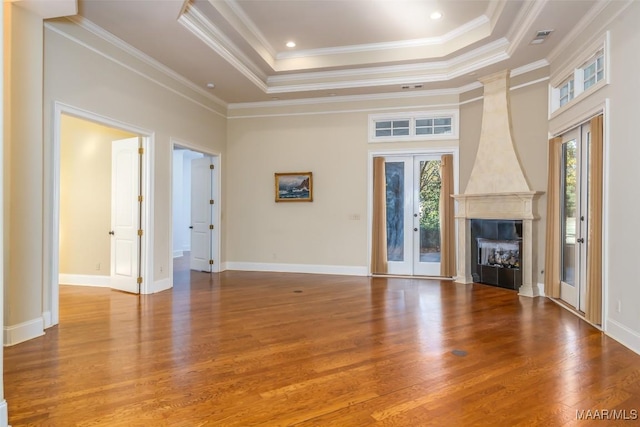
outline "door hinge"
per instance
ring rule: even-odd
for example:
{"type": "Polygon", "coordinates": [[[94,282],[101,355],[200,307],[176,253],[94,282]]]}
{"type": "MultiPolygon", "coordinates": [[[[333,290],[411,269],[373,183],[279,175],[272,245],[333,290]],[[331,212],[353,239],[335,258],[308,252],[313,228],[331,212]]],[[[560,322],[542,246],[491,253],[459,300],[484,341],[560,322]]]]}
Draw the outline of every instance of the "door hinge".
{"type": "Polygon", "coordinates": [[[214,260],[209,260],[209,264],[212,265],[214,264],[214,260]]]}
{"type": "Polygon", "coordinates": [[[138,147],[138,152],[140,155],[144,154],[144,149],[145,148],[141,147],[139,149],[138,147]]]}
{"type": "Polygon", "coordinates": [[[142,284],[143,280],[143,279],[142,277],[138,277],[137,280],[137,284],[142,284]]]}
{"type": "Polygon", "coordinates": [[[210,201],[211,206],[212,205],[214,204],[214,200],[212,198],[210,201]]]}
{"type": "Polygon", "coordinates": [[[214,169],[214,165],[212,164],[210,164],[210,169],[213,170],[214,169]]]}
{"type": "Polygon", "coordinates": [[[143,201],[143,197],[144,196],[140,195],[138,197],[138,202],[142,202],[143,201]]]}
{"type": "Polygon", "coordinates": [[[143,236],[143,230],[141,229],[139,229],[137,233],[139,237],[140,236],[143,236]]]}
{"type": "Polygon", "coordinates": [[[211,230],[215,229],[214,228],[214,225],[210,225],[209,228],[211,230]]]}

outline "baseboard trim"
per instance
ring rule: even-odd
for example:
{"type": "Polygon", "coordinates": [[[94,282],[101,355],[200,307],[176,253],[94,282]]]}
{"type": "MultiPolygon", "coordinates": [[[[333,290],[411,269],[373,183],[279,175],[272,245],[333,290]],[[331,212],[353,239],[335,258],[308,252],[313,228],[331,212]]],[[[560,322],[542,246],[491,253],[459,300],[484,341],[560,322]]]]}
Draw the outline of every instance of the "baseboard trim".
{"type": "Polygon", "coordinates": [[[9,427],[8,420],[8,406],[6,400],[2,399],[0,402],[0,427],[9,427]]]}
{"type": "Polygon", "coordinates": [[[342,266],[320,265],[291,264],[259,263],[236,262],[225,262],[225,270],[253,271],[270,272],[305,273],[316,274],[367,276],[367,266],[342,266]]]}
{"type": "Polygon", "coordinates": [[[149,290],[151,294],[161,292],[172,288],[173,285],[170,279],[168,277],[154,282],[153,283],[150,290],[149,290]]]}
{"type": "Polygon", "coordinates": [[[640,355],[640,334],[615,320],[607,319],[605,329],[605,334],[640,355]]]}
{"type": "Polygon", "coordinates": [[[107,288],[111,286],[111,276],[95,275],[87,275],[65,274],[59,274],[59,284],[64,285],[84,286],[99,287],[107,287],[107,288]]]}
{"type": "Polygon", "coordinates": [[[44,320],[42,317],[15,325],[4,327],[4,346],[12,346],[40,336],[44,335],[44,320]]]}
{"type": "Polygon", "coordinates": [[[543,297],[546,297],[544,290],[544,283],[537,283],[538,293],[537,297],[538,296],[543,297]]]}

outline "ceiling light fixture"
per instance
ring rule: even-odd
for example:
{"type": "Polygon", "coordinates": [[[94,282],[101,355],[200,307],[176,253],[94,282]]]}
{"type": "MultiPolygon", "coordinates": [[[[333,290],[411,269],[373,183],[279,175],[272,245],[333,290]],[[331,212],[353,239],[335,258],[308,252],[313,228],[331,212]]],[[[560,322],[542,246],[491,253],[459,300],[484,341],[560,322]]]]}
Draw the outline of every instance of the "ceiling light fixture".
{"type": "Polygon", "coordinates": [[[206,87],[210,89],[213,89],[215,86],[215,84],[210,82],[206,84],[206,87]]]}
{"type": "Polygon", "coordinates": [[[439,11],[435,11],[430,14],[430,18],[433,20],[438,20],[442,18],[443,16],[443,14],[439,11]]]}
{"type": "Polygon", "coordinates": [[[292,48],[296,46],[296,43],[292,41],[290,41],[286,43],[286,46],[290,48],[292,48]]]}

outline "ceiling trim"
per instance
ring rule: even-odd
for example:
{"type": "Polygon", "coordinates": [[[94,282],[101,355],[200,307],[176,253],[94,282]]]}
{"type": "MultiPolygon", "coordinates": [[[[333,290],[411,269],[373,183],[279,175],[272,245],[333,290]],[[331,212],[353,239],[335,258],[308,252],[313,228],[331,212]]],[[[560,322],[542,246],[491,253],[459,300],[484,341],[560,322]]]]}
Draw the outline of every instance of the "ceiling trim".
{"type": "Polygon", "coordinates": [[[420,83],[440,82],[464,75],[486,66],[495,64],[510,58],[506,51],[510,43],[505,39],[500,39],[448,61],[408,65],[380,67],[311,73],[307,74],[303,73],[293,75],[275,76],[268,79],[268,94],[291,92],[344,89],[354,87],[363,87],[397,85],[420,83]],[[397,74],[392,76],[363,79],[352,79],[352,77],[367,75],[384,75],[387,74],[397,74]],[[339,80],[321,81],[317,80],[334,78],[339,80]],[[314,82],[294,84],[293,82],[302,82],[311,80],[314,82]]]}
{"type": "Polygon", "coordinates": [[[521,44],[527,35],[531,35],[532,40],[534,35],[531,32],[531,28],[533,24],[543,10],[548,0],[525,1],[508,33],[507,38],[512,42],[508,52],[511,56],[521,44]]]}
{"type": "Polygon", "coordinates": [[[600,33],[605,28],[627,7],[635,0],[619,1],[614,1],[608,0],[606,1],[597,1],[594,5],[585,15],[558,44],[549,54],[546,58],[551,62],[555,62],[564,51],[577,39],[579,35],[586,31],[608,6],[612,3],[621,6],[619,10],[615,13],[600,27],[596,33],[600,33]]]}
{"type": "MultiPolygon", "coordinates": [[[[221,107],[227,108],[228,104],[182,76],[130,45],[80,15],[65,18],[75,25],[87,31],[119,49],[125,53],[140,61],[181,85],[197,93],[210,100],[221,107]]],[[[174,89],[132,66],[124,63],[99,49],[75,37],[54,25],[53,23],[45,22],[44,26],[49,29],[70,40],[155,83],[197,104],[206,109],[224,117],[224,115],[216,110],[178,90],[174,89]]]]}
{"type": "MultiPolygon", "coordinates": [[[[276,60],[298,58],[316,57],[377,51],[392,50],[431,46],[438,46],[447,44],[464,35],[474,30],[490,26],[490,21],[487,16],[483,15],[475,19],[466,23],[459,27],[440,37],[396,41],[355,45],[313,49],[293,51],[291,52],[281,52],[276,55],[276,60]]],[[[446,49],[444,55],[448,54],[446,49]]]]}
{"type": "MultiPolygon", "coordinates": [[[[239,103],[229,103],[228,110],[293,106],[311,105],[333,103],[386,100],[392,100],[438,96],[459,95],[477,89],[482,88],[482,84],[478,81],[456,88],[414,91],[410,92],[397,92],[378,94],[335,96],[320,97],[290,100],[279,100],[239,103]]],[[[545,60],[540,60],[514,69],[509,72],[511,78],[548,66],[550,64],[545,60]]],[[[510,89],[517,89],[541,82],[549,80],[548,76],[536,80],[519,85],[510,89]]]]}
{"type": "Polygon", "coordinates": [[[266,75],[247,57],[215,26],[198,10],[189,4],[184,10],[178,19],[179,23],[208,46],[243,75],[262,90],[266,92],[267,88],[265,83],[266,75]]]}

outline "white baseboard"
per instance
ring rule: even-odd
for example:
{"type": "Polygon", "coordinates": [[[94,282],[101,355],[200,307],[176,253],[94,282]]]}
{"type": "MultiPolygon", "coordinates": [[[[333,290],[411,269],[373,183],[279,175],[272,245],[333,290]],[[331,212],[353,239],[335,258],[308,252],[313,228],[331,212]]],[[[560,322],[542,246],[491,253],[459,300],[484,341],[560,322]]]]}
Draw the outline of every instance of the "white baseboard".
{"type": "Polygon", "coordinates": [[[65,274],[59,274],[59,284],[64,285],[93,286],[91,287],[107,287],[107,288],[111,286],[111,280],[110,276],[98,275],[87,275],[65,274]]]}
{"type": "Polygon", "coordinates": [[[544,290],[544,283],[537,283],[538,292],[537,296],[544,297],[546,297],[544,290]]]}
{"type": "Polygon", "coordinates": [[[225,270],[257,271],[272,272],[302,273],[321,274],[343,275],[362,276],[367,276],[367,266],[341,266],[319,265],[289,264],[261,263],[237,262],[225,262],[225,270]]]}
{"type": "Polygon", "coordinates": [[[640,354],[640,334],[615,320],[607,319],[605,327],[605,334],[612,338],[633,351],[640,354]]]}
{"type": "Polygon", "coordinates": [[[11,346],[44,335],[44,321],[42,317],[15,325],[4,327],[4,346],[11,346]]]}
{"type": "Polygon", "coordinates": [[[150,294],[161,292],[172,288],[173,285],[169,277],[163,279],[153,282],[149,291],[150,294]]]}
{"type": "Polygon", "coordinates": [[[0,427],[9,427],[8,420],[8,408],[6,400],[2,399],[0,402],[0,427]]]}
{"type": "Polygon", "coordinates": [[[183,256],[184,255],[184,251],[180,250],[174,250],[173,253],[173,258],[178,258],[183,256]]]}

